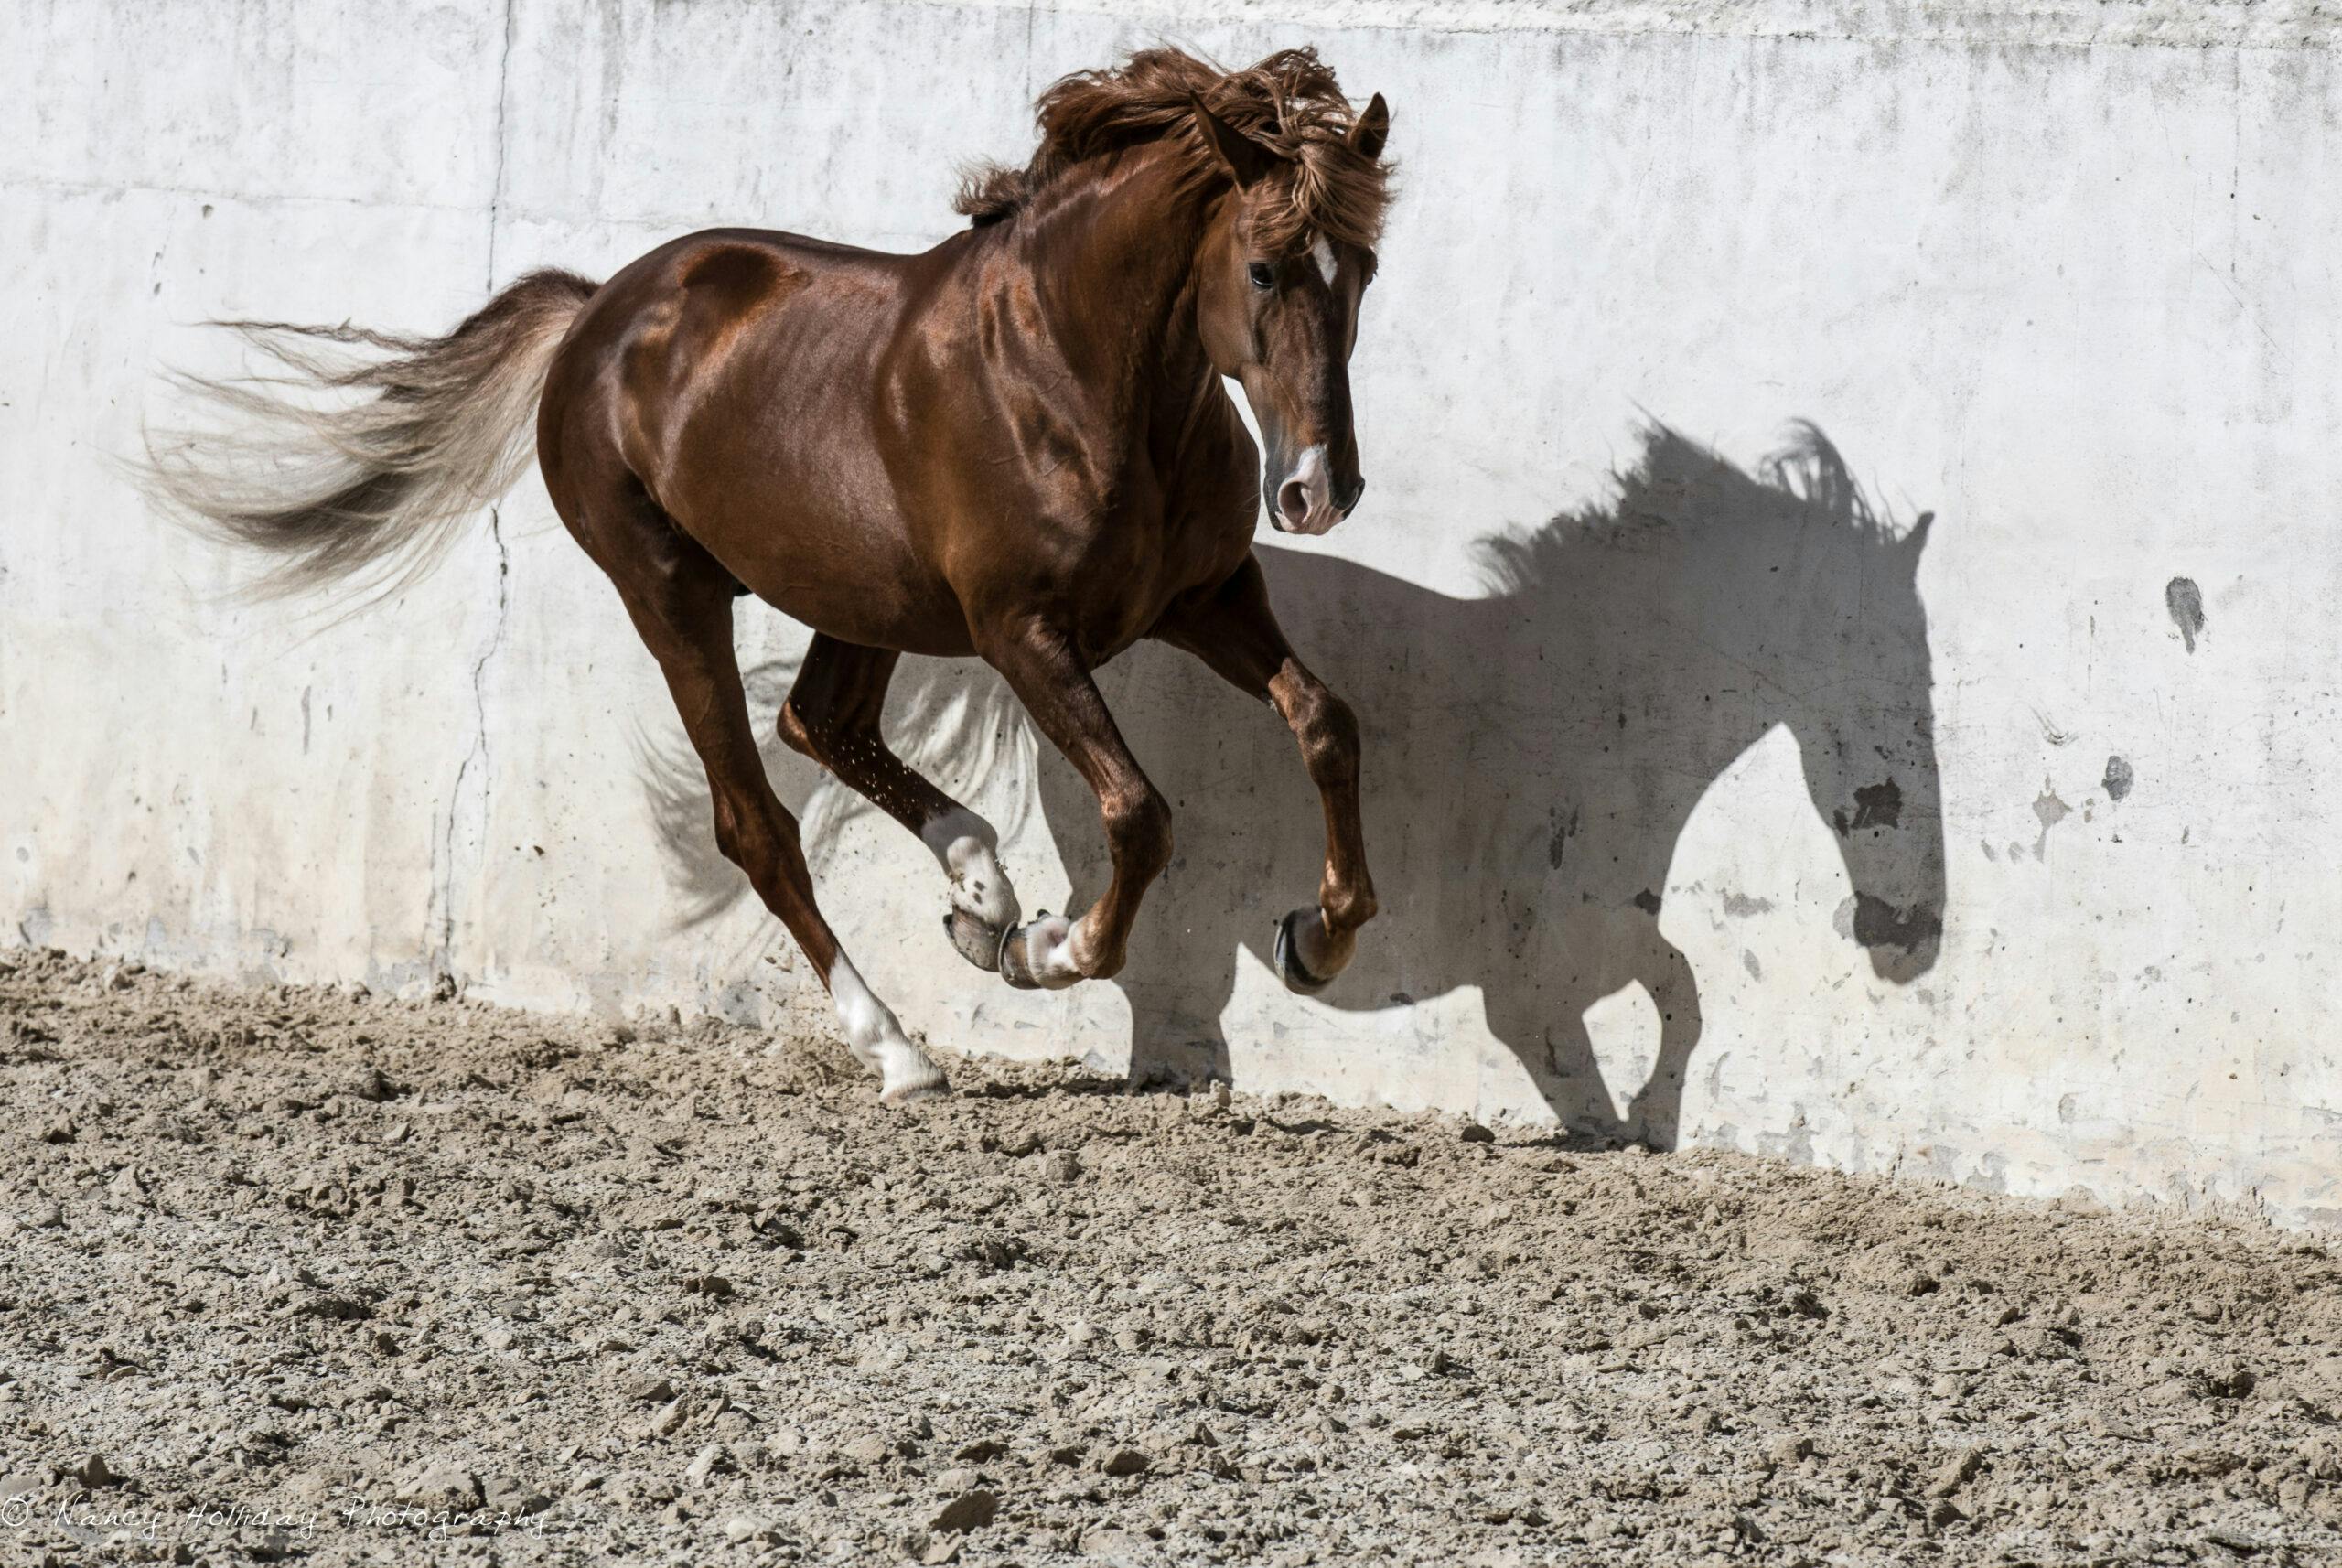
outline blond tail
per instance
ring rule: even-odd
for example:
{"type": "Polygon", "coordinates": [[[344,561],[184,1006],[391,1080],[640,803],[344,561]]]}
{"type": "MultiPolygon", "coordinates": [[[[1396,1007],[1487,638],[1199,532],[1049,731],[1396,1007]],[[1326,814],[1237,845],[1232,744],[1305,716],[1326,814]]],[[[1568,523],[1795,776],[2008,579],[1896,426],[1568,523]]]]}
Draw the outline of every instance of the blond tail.
{"type": "Polygon", "coordinates": [[[554,348],[597,285],[550,268],[524,275],[444,338],[404,337],[354,328],[227,321],[274,361],[274,373],[247,377],[176,379],[214,418],[207,430],[149,432],[139,480],[162,508],[209,532],[274,558],[253,587],[263,595],[299,592],[350,577],[380,593],[413,583],[439,561],[466,521],[492,504],[515,482],[532,454],[535,408],[554,348]]]}

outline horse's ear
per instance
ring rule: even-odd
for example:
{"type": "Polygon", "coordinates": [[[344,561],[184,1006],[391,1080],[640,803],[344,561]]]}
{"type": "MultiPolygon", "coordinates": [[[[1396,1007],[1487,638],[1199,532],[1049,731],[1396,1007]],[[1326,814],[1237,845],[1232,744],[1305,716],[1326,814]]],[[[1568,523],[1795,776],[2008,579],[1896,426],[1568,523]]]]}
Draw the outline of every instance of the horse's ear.
{"type": "Polygon", "coordinates": [[[1383,98],[1378,91],[1351,127],[1347,137],[1348,147],[1370,162],[1379,159],[1386,145],[1390,127],[1390,113],[1383,98]]]}
{"type": "Polygon", "coordinates": [[[1915,567],[1926,546],[1927,540],[1935,519],[1935,513],[1930,510],[1921,512],[1913,525],[1907,532],[1900,542],[1915,567]]]}
{"type": "Polygon", "coordinates": [[[1264,147],[1233,129],[1209,110],[1199,95],[1190,95],[1190,104],[1207,142],[1219,163],[1226,168],[1240,189],[1248,188],[1268,174],[1275,159],[1264,147]]]}

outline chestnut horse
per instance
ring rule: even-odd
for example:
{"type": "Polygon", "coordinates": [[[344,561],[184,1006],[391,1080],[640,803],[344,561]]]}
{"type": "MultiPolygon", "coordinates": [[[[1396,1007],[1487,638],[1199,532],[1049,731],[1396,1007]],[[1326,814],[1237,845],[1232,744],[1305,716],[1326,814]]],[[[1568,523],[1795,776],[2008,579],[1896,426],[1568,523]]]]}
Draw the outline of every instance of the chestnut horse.
{"type": "Polygon", "coordinates": [[[327,408],[263,381],[198,382],[243,425],[149,445],[152,487],[176,510],[279,557],[268,586],[409,581],[526,466],[530,435],[558,515],[614,586],[664,676],[711,788],[716,839],[825,980],[851,1048],[893,1102],[940,1089],[941,1073],[862,981],[817,907],[797,827],[763,773],[733,644],[733,598],[752,592],[815,633],[778,723],[782,737],[921,837],[949,876],[949,938],[968,961],[1019,987],[1058,987],[1118,972],[1144,892],[1171,855],[1170,809],[1120,736],[1091,672],[1142,638],[1181,647],[1284,717],[1323,800],[1327,854],[1317,899],[1279,922],[1274,961],[1288,985],[1316,990],[1343,969],[1376,906],[1359,828],[1358,727],[1350,711],[1305,668],[1276,624],[1252,548],[1259,490],[1276,529],[1322,534],[1353,509],[1362,490],[1346,370],[1387,195],[1382,99],[1356,113],[1311,50],[1284,51],[1234,74],[1163,48],[1058,82],[1038,102],[1039,145],[1026,167],[979,171],[958,200],[972,226],[921,254],[895,256],[761,230],[714,230],[666,243],[600,285],[555,270],[523,276],[444,338],[261,323],[237,324],[302,381],[361,398],[327,408]],[[1095,792],[1112,856],[1109,887],[1081,917],[1022,918],[992,827],[893,755],[878,723],[892,672],[903,653],[986,660],[1095,792]],[[1238,381],[1268,446],[1265,468],[1222,380],[1238,381]],[[385,351],[353,362],[331,356],[332,343],[385,351]]]}

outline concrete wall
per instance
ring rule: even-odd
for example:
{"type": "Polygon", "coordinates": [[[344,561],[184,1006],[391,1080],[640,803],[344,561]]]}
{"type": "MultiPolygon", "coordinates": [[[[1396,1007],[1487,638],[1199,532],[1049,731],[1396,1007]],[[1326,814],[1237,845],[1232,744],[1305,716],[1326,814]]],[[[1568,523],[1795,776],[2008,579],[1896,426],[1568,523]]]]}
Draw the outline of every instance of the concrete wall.
{"type": "MultiPolygon", "coordinates": [[[[439,328],[539,262],[606,272],[679,230],[743,220],[908,248],[944,235],[955,164],[1028,149],[1028,102],[1047,81],[1169,30],[1228,59],[1312,39],[1356,90],[1389,95],[1405,179],[1355,364],[1370,500],[1326,542],[1277,549],[1270,569],[1295,639],[1368,719],[1370,842],[1389,917],[1326,999],[1285,995],[1260,958],[1269,920],[1313,887],[1314,804],[1284,735],[1171,656],[1133,654],[1107,682],[1139,751],[1180,805],[1179,848],[1122,984],[1021,996],[951,956],[925,852],[776,754],[775,779],[809,815],[828,910],[909,1026],[951,1047],[1229,1070],[1245,1086],[1605,1125],[2027,1191],[2258,1205],[2286,1221],[2342,1220],[2341,883],[2334,875],[2342,654],[2330,606],[2342,575],[2337,32],[2305,7],[1408,5],[1357,0],[1205,5],[467,0],[431,7],[19,0],[0,16],[0,935],[210,972],[422,988],[444,972],[481,997],[554,1009],[675,1004],[782,1023],[811,982],[711,848],[653,666],[532,479],[421,589],[349,621],[231,600],[232,564],[149,519],[112,467],[164,398],[156,367],[222,362],[201,317],[246,315],[439,328]]],[[[980,677],[909,668],[896,711],[906,748],[1004,825],[1027,907],[1077,908],[1101,886],[1093,809],[980,677]]],[[[797,629],[751,613],[740,650],[768,703],[785,682],[797,629]]]]}

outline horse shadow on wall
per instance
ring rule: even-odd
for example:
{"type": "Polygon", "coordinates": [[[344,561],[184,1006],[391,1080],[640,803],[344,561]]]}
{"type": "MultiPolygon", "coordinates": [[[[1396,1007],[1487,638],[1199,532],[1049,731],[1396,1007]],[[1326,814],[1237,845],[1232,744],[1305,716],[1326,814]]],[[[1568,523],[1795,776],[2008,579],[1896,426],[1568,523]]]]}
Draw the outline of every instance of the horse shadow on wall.
{"type": "MultiPolygon", "coordinates": [[[[1488,595],[1465,600],[1329,556],[1260,548],[1278,615],[1305,660],[1359,712],[1364,746],[1366,837],[1381,907],[1349,969],[1317,1000],[1348,1012],[1405,1006],[1468,984],[1480,988],[1489,1029],[1517,1055],[1558,1120],[1577,1132],[1674,1145],[1683,1080],[1703,1026],[1696,977],[1657,918],[1678,838],[1716,778],[1776,725],[1793,733],[1812,808],[1838,844],[1853,891],[1836,921],[1884,980],[1907,984],[1933,966],[1942,933],[1945,869],[1926,617],[1913,581],[1931,518],[1899,532],[1864,497],[1823,435],[1801,425],[1789,448],[1748,474],[1664,426],[1649,429],[1614,502],[1481,542],[1488,595]],[[1633,982],[1649,994],[1662,1023],[1655,1066],[1621,1116],[1597,1067],[1584,1015],[1633,982]]],[[[1223,1026],[1241,946],[1267,963],[1273,918],[1316,886],[1324,844],[1319,806],[1284,725],[1184,655],[1144,644],[1101,671],[1101,684],[1133,751],[1175,805],[1176,857],[1147,902],[1119,978],[1132,1010],[1131,1077],[1141,1082],[1230,1076],[1223,1026]]],[[[1025,723],[995,677],[972,664],[906,660],[887,729],[904,756],[953,789],[1025,723]]],[[[669,862],[699,918],[750,896],[744,879],[714,852],[705,786],[688,750],[647,751],[645,779],[669,862]]],[[[1038,798],[1080,908],[1110,870],[1094,798],[1071,768],[1041,746],[1038,798]]],[[[818,847],[826,813],[860,804],[769,739],[767,762],[818,847]]],[[[747,672],[760,713],[776,710],[794,671],[770,662],[747,672]]]]}

